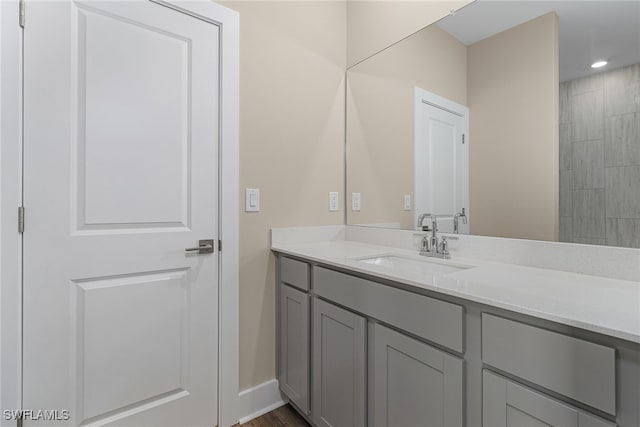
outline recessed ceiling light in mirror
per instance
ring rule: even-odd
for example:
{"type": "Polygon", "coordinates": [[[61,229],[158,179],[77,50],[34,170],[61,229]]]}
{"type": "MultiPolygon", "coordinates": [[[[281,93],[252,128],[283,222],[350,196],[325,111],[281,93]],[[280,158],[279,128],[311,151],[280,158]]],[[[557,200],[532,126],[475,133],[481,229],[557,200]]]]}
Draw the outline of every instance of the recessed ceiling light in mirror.
{"type": "Polygon", "coordinates": [[[598,69],[596,68],[600,68],[606,66],[608,62],[603,60],[599,61],[598,61],[591,64],[591,68],[598,69]]]}

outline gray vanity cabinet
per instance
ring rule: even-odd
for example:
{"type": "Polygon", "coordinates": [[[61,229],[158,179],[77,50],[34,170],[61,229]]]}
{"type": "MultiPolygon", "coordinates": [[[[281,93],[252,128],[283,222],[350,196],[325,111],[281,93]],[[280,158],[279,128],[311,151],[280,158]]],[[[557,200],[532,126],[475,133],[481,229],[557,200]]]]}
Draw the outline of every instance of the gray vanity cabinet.
{"type": "Polygon", "coordinates": [[[377,427],[397,427],[438,426],[455,427],[463,425],[463,360],[376,323],[373,335],[373,380],[371,385],[373,392],[373,425],[377,427]]]}
{"type": "Polygon", "coordinates": [[[279,314],[280,318],[279,335],[280,350],[279,383],[282,390],[297,407],[305,413],[309,413],[309,297],[307,293],[282,284],[280,288],[279,314]]]}
{"type": "Polygon", "coordinates": [[[484,370],[482,391],[483,405],[483,427],[614,427],[615,425],[585,413],[576,409],[486,370],[484,370]]]}
{"type": "Polygon", "coordinates": [[[316,426],[335,427],[364,427],[366,422],[366,319],[363,317],[317,298],[313,298],[313,351],[312,355],[313,373],[313,395],[312,418],[316,426]]]}
{"type": "Polygon", "coordinates": [[[417,427],[422,426],[463,427],[617,427],[640,427],[640,346],[495,308],[430,292],[420,292],[394,283],[285,256],[278,256],[278,376],[280,389],[314,427],[417,427]]]}

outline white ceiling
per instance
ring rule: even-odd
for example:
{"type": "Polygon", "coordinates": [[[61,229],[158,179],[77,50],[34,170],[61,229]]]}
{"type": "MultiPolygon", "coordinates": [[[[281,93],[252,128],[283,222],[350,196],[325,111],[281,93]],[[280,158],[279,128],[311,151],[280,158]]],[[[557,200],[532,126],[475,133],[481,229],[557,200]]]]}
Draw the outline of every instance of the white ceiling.
{"type": "Polygon", "coordinates": [[[571,0],[567,1],[495,0],[478,0],[454,14],[440,21],[436,24],[466,45],[471,44],[552,11],[559,15],[560,82],[565,81],[608,69],[613,69],[640,62],[640,0],[571,0]],[[595,71],[590,68],[590,64],[601,58],[610,62],[605,68],[595,71]]]}

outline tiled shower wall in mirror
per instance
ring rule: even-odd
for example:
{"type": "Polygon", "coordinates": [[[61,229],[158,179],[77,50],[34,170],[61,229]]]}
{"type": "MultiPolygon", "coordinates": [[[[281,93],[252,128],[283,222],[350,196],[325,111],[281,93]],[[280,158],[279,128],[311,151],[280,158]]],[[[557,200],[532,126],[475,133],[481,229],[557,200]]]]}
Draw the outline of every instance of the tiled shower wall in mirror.
{"type": "Polygon", "coordinates": [[[616,246],[640,247],[640,63],[574,80],[560,83],[560,240],[565,242],[586,243],[616,246]]]}

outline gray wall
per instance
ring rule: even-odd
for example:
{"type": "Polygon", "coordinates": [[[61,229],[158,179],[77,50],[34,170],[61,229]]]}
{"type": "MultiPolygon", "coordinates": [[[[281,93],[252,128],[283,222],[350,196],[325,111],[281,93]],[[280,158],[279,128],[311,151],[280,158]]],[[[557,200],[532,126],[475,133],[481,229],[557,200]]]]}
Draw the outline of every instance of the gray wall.
{"type": "Polygon", "coordinates": [[[640,63],[560,84],[560,240],[566,242],[597,244],[615,246],[640,247],[640,63]]]}

